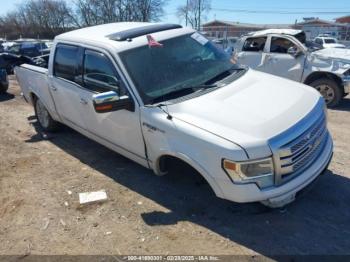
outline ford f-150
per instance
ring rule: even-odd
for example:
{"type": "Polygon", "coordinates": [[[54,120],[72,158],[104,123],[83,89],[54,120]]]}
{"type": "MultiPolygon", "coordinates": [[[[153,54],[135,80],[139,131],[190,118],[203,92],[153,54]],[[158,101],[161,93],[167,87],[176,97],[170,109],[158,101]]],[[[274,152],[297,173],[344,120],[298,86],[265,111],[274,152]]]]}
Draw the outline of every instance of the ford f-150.
{"type": "Polygon", "coordinates": [[[183,161],[204,177],[218,197],[238,202],[259,202],[272,207],[280,207],[293,201],[297,193],[317,178],[327,167],[332,157],[333,143],[327,128],[327,114],[324,100],[316,90],[305,85],[250,69],[238,67],[231,58],[195,30],[170,24],[134,23],[116,23],[87,28],[65,33],[56,37],[50,55],[48,69],[30,65],[23,65],[14,69],[26,100],[33,104],[38,121],[44,130],[53,131],[59,122],[69,126],[88,137],[152,170],[158,175],[165,175],[169,170],[169,161],[183,161]]]}

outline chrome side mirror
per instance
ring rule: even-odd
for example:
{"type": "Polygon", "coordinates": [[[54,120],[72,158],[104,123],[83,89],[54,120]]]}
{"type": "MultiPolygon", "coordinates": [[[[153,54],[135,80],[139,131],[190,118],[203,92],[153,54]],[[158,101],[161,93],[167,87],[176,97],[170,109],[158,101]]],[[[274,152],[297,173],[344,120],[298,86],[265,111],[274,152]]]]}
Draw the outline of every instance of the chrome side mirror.
{"type": "Polygon", "coordinates": [[[93,100],[94,104],[98,104],[97,105],[111,102],[116,101],[118,101],[120,98],[116,92],[114,91],[108,91],[110,92],[106,92],[93,95],[93,100]]]}
{"type": "Polygon", "coordinates": [[[115,91],[108,91],[110,92],[106,92],[93,95],[92,100],[93,98],[93,104],[96,112],[99,113],[104,113],[116,111],[126,109],[124,110],[134,111],[135,107],[133,100],[128,96],[124,96],[120,97],[115,91]]]}

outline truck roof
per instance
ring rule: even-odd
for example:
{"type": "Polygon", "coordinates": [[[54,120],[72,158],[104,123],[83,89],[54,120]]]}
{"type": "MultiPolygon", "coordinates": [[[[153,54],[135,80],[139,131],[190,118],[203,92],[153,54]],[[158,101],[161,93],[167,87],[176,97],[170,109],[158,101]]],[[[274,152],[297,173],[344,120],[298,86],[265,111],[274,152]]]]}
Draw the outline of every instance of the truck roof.
{"type": "Polygon", "coordinates": [[[55,39],[55,41],[81,42],[82,43],[86,42],[93,43],[97,42],[107,44],[122,49],[130,48],[140,43],[147,44],[145,37],[143,41],[139,41],[139,37],[149,34],[155,35],[159,34],[160,38],[159,40],[183,34],[187,32],[193,32],[194,30],[187,28],[183,28],[179,25],[159,23],[130,22],[121,22],[119,23],[114,23],[106,24],[83,28],[58,35],[55,39]],[[132,37],[132,41],[127,37],[128,35],[132,37]]]}
{"type": "Polygon", "coordinates": [[[266,29],[268,30],[263,30],[255,32],[250,33],[247,35],[255,37],[264,36],[270,34],[281,34],[290,35],[294,36],[299,34],[303,32],[302,30],[290,29],[266,29]]]}

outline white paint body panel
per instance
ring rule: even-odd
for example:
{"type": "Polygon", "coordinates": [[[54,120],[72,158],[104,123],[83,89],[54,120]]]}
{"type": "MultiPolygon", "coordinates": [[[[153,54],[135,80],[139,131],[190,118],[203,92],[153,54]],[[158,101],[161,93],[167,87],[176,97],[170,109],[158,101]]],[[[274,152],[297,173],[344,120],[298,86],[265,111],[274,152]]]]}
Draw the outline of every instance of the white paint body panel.
{"type": "Polygon", "coordinates": [[[299,30],[283,29],[271,29],[249,34],[239,40],[235,53],[235,57],[238,63],[260,71],[303,83],[307,80],[309,76],[316,72],[330,73],[342,80],[346,71],[350,69],[350,49],[334,48],[327,48],[313,52],[309,52],[305,46],[297,39],[293,35],[303,32],[299,30]],[[295,44],[302,53],[296,57],[288,54],[270,53],[271,38],[273,37],[286,38],[295,44]],[[266,35],[267,39],[264,51],[265,52],[246,52],[242,50],[245,40],[252,37],[261,37],[266,35]],[[246,54],[250,53],[248,57],[246,54]]]}
{"type": "Polygon", "coordinates": [[[203,96],[198,97],[175,105],[168,106],[169,113],[175,117],[218,135],[238,144],[246,149],[251,159],[262,158],[272,155],[266,142],[271,138],[290,128],[296,123],[306,116],[316,104],[321,96],[310,87],[269,75],[251,70],[249,70],[246,75],[240,78],[229,85],[203,96]]]}
{"type": "MultiPolygon", "coordinates": [[[[90,94],[83,89],[53,78],[52,72],[54,52],[51,54],[48,72],[38,72],[42,69],[25,65],[16,69],[16,74],[25,97],[30,100],[31,94],[36,94],[42,100],[56,120],[65,123],[85,135],[146,167],[153,169],[156,174],[161,174],[159,158],[166,155],[177,157],[195,168],[208,182],[218,197],[240,202],[266,201],[275,198],[290,198],[291,194],[297,192],[318,176],[328,163],[332,149],[332,143],[330,138],[327,150],[313,165],[297,178],[281,186],[262,191],[256,184],[237,185],[231,181],[221,166],[222,159],[228,159],[239,162],[264,158],[273,155],[268,141],[295,126],[313,110],[320,98],[319,94],[310,87],[277,77],[255,71],[250,69],[238,79],[230,84],[206,94],[168,106],[164,108],[145,106],[119,58],[118,53],[124,50],[147,44],[146,37],[137,37],[131,42],[118,42],[109,40],[105,36],[118,31],[138,27],[145,24],[135,23],[119,23],[78,30],[56,37],[53,51],[57,43],[71,43],[85,47],[101,49],[111,55],[129,88],[135,103],[135,113],[123,110],[98,115],[92,109],[90,94]],[[89,103],[83,105],[80,102],[81,97],[89,103]],[[167,109],[172,118],[167,117],[167,109]],[[57,91],[53,91],[52,87],[56,87],[57,91]]],[[[151,34],[159,41],[193,32],[193,29],[183,28],[151,34]]]]}
{"type": "Polygon", "coordinates": [[[338,48],[345,49],[346,47],[346,46],[342,44],[337,43],[335,44],[323,44],[323,48],[338,48]]]}
{"type": "Polygon", "coordinates": [[[315,39],[315,43],[317,40],[320,45],[322,42],[322,47],[326,49],[327,48],[344,48],[342,49],[346,48],[346,46],[337,42],[339,41],[335,38],[329,37],[318,37],[315,39]],[[331,40],[335,43],[329,43],[325,42],[328,40],[331,40]]]}

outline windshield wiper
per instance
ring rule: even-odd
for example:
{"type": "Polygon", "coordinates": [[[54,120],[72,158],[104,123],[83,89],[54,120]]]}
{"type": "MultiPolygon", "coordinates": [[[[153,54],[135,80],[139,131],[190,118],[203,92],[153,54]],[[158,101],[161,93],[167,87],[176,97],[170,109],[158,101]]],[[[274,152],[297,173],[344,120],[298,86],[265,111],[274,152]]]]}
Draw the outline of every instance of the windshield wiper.
{"type": "Polygon", "coordinates": [[[163,95],[157,97],[151,100],[150,104],[154,104],[160,102],[170,100],[179,97],[185,96],[195,92],[199,90],[209,89],[210,88],[214,88],[218,86],[215,84],[199,84],[201,85],[196,85],[174,90],[170,92],[163,95]]]}
{"type": "Polygon", "coordinates": [[[233,72],[244,70],[243,68],[235,68],[235,66],[233,66],[233,67],[218,74],[213,77],[204,83],[208,85],[214,83],[226,78],[227,77],[233,74],[233,72]]]}
{"type": "Polygon", "coordinates": [[[201,84],[199,85],[198,85],[187,87],[188,88],[197,90],[200,89],[214,88],[217,87],[217,84],[201,84]]]}

